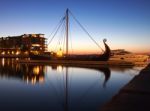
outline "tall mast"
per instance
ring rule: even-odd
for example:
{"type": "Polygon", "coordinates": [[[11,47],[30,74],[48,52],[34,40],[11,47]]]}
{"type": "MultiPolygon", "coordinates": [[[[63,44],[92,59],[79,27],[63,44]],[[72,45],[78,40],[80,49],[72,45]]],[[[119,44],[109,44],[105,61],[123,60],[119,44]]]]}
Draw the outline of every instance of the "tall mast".
{"type": "Polygon", "coordinates": [[[66,14],[66,57],[68,54],[68,26],[69,28],[68,23],[69,22],[68,11],[69,11],[67,7],[66,14]]]}

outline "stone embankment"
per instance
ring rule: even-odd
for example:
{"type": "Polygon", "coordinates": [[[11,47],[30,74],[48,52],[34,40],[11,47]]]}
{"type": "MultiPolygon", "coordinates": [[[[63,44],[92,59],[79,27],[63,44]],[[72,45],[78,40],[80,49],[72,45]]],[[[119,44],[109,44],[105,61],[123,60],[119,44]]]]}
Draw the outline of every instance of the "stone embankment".
{"type": "Polygon", "coordinates": [[[142,70],[139,75],[138,75],[131,80],[126,86],[122,88],[118,94],[112,98],[112,100],[104,105],[101,110],[102,111],[150,111],[150,64],[142,70]]]}

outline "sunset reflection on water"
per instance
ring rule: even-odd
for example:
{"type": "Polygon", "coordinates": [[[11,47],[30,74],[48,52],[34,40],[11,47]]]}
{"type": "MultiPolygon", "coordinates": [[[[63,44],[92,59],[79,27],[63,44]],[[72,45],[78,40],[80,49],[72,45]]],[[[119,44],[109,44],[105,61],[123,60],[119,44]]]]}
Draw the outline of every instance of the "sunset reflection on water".
{"type": "Polygon", "coordinates": [[[11,110],[19,111],[22,110],[30,111],[34,110],[39,111],[50,111],[48,110],[57,111],[64,111],[67,106],[69,111],[96,111],[100,109],[102,105],[112,98],[116,93],[136,75],[137,75],[140,70],[135,70],[135,68],[106,68],[102,67],[98,68],[74,67],[59,65],[47,65],[41,64],[37,65],[33,64],[22,64],[14,63],[15,59],[1,59],[0,66],[0,103],[6,103],[4,104],[0,104],[0,110],[6,111],[11,110]],[[11,91],[11,96],[10,94],[11,91]]]}

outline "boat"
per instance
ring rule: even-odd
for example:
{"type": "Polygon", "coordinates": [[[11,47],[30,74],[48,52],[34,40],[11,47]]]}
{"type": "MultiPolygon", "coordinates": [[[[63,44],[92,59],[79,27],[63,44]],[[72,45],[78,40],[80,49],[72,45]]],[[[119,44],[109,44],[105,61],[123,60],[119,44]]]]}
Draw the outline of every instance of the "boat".
{"type": "MultiPolygon", "coordinates": [[[[88,55],[77,55],[69,54],[68,51],[69,53],[68,48],[69,50],[68,45],[69,43],[68,42],[69,36],[68,38],[69,33],[68,35],[69,25],[69,11],[70,13],[79,25],[87,34],[90,38],[98,47],[102,49],[99,45],[86,30],[80,23],[73,15],[69,9],[67,9],[65,15],[61,20],[61,22],[65,22],[65,27],[66,31],[65,33],[66,37],[65,41],[66,40],[65,44],[66,43],[65,47],[66,45],[66,50],[65,54],[60,56],[56,56],[57,55],[55,52],[55,57],[53,54],[45,55],[47,54],[38,54],[36,55],[32,53],[31,52],[30,57],[31,59],[46,60],[72,60],[87,61],[108,61],[110,57],[111,53],[111,51],[109,47],[106,42],[108,40],[104,39],[103,41],[105,48],[105,50],[101,50],[104,52],[102,54],[96,55],[92,54],[88,55]]],[[[49,43],[51,43],[51,42],[54,38],[54,37],[59,29],[61,25],[60,23],[60,25],[56,31],[54,35],[50,41],[49,43]]]]}
{"type": "Polygon", "coordinates": [[[106,39],[104,39],[103,42],[105,47],[105,51],[102,53],[104,54],[98,55],[91,54],[87,55],[67,55],[63,57],[59,57],[56,59],[61,60],[72,60],[87,61],[108,61],[110,57],[111,53],[111,51],[109,47],[106,43],[106,39]]]}

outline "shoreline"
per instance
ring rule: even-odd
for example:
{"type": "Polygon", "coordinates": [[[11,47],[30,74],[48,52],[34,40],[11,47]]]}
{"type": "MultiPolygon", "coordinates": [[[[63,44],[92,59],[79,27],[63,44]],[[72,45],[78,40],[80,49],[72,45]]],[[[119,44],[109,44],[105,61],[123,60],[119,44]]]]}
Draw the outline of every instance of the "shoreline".
{"type": "Polygon", "coordinates": [[[150,110],[149,104],[150,94],[150,89],[149,85],[150,81],[150,64],[142,70],[140,71],[139,75],[136,76],[126,85],[113,97],[112,98],[111,100],[104,105],[100,111],[131,111],[141,111],[145,109],[148,110],[150,110]]]}
{"type": "Polygon", "coordinates": [[[113,66],[126,67],[141,66],[147,66],[148,63],[146,62],[137,62],[121,61],[122,60],[118,61],[81,61],[65,60],[48,60],[50,61],[46,60],[16,60],[17,63],[26,64],[56,64],[69,65],[73,66],[71,65],[78,66],[94,66],[92,67],[96,66],[95,67],[99,66],[97,67],[101,66],[106,67],[113,66]]]}

